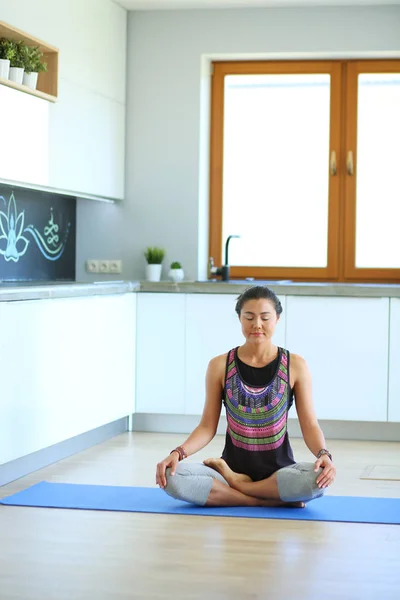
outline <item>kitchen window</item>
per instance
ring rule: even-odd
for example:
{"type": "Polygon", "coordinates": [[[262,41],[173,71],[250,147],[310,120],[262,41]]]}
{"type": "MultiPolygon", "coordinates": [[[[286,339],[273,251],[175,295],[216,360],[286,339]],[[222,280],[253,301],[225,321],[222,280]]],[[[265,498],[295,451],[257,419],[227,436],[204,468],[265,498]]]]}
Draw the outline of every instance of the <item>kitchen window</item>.
{"type": "Polygon", "coordinates": [[[216,264],[222,264],[223,246],[229,234],[239,235],[240,239],[232,240],[229,253],[232,278],[291,279],[295,281],[400,282],[400,60],[377,61],[213,62],[211,127],[210,254],[216,264]]]}

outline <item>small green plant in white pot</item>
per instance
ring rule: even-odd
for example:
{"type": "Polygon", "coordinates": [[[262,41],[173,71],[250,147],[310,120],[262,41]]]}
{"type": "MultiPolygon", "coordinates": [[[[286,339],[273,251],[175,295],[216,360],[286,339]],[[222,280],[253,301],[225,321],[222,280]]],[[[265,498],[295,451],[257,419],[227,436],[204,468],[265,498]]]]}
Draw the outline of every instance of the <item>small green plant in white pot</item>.
{"type": "Polygon", "coordinates": [[[9,78],[10,61],[14,58],[16,51],[14,41],[4,38],[0,38],[0,78],[7,79],[9,78]]]}
{"type": "Polygon", "coordinates": [[[25,51],[24,58],[24,67],[23,84],[32,89],[36,89],[37,85],[38,77],[39,73],[47,71],[47,64],[42,62],[43,54],[38,46],[32,47],[27,46],[25,51]]]}
{"type": "Polygon", "coordinates": [[[175,261],[171,263],[169,273],[168,272],[168,277],[175,282],[179,282],[183,280],[184,278],[184,271],[183,271],[181,263],[175,261]]]}
{"type": "Polygon", "coordinates": [[[15,53],[13,57],[10,61],[9,79],[14,82],[18,84],[22,84],[23,80],[24,68],[27,45],[22,41],[13,42],[15,53]]]}
{"type": "Polygon", "coordinates": [[[146,281],[156,282],[161,280],[162,263],[165,255],[165,250],[161,248],[157,247],[148,247],[145,252],[144,255],[147,262],[146,269],[146,281]]]}

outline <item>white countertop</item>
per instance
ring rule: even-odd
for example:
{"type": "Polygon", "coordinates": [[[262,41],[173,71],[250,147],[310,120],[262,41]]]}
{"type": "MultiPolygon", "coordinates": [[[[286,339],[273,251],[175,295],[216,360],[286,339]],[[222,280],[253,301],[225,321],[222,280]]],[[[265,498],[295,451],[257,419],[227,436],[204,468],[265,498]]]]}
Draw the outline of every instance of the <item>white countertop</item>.
{"type": "Polygon", "coordinates": [[[15,282],[17,283],[4,282],[0,283],[0,301],[14,301],[74,297],[98,295],[108,295],[128,293],[140,290],[140,283],[132,281],[109,281],[105,282],[83,283],[79,282],[15,282]]]}
{"type": "Polygon", "coordinates": [[[55,298],[62,298],[86,296],[122,294],[131,292],[156,293],[240,294],[246,289],[254,285],[267,285],[278,294],[283,295],[328,296],[369,297],[400,297],[400,284],[371,284],[298,282],[238,281],[223,282],[219,281],[187,281],[176,283],[169,281],[154,282],[138,281],[104,281],[102,282],[20,282],[12,283],[6,282],[0,283],[0,301],[16,301],[55,298]]]}

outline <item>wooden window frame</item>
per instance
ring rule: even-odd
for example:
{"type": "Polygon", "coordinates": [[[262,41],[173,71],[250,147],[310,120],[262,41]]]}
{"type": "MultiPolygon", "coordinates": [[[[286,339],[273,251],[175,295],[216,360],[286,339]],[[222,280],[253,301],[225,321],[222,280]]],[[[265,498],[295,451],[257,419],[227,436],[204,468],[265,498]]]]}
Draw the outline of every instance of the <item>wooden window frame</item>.
{"type": "Polygon", "coordinates": [[[354,176],[344,176],[345,218],[345,227],[344,246],[347,250],[344,260],[343,272],[345,281],[368,282],[386,282],[393,283],[400,282],[400,269],[357,268],[355,264],[356,260],[356,181],[357,159],[357,115],[358,93],[358,75],[364,73],[383,73],[400,72],[400,60],[368,60],[364,61],[348,61],[347,66],[346,107],[346,123],[343,152],[345,156],[350,149],[353,153],[354,169],[354,176]]]}
{"type": "Polygon", "coordinates": [[[232,279],[242,279],[246,277],[253,277],[257,279],[290,279],[295,281],[374,282],[387,282],[400,281],[400,269],[355,269],[355,227],[356,177],[347,177],[346,164],[347,149],[353,148],[354,162],[356,166],[357,110],[357,77],[352,73],[365,72],[373,68],[373,72],[393,72],[398,66],[400,71],[400,61],[322,61],[251,61],[214,62],[211,91],[210,173],[209,248],[209,256],[213,257],[215,264],[222,264],[223,168],[224,108],[224,84],[226,75],[265,74],[329,74],[331,79],[330,128],[330,140],[326,163],[328,171],[331,152],[335,150],[338,169],[338,175],[329,174],[328,229],[328,256],[327,267],[321,268],[231,266],[230,275],[232,279]]]}

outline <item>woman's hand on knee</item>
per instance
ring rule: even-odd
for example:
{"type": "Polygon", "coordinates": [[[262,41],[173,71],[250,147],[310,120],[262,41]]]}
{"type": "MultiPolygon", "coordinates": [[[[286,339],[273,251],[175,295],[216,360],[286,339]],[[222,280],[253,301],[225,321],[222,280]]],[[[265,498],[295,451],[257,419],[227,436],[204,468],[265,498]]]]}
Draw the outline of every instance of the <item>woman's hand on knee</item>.
{"type": "Polygon", "coordinates": [[[169,468],[171,469],[171,475],[175,475],[176,468],[179,461],[179,452],[174,451],[167,457],[162,461],[157,464],[156,475],[156,484],[160,486],[161,488],[165,488],[167,484],[166,475],[166,469],[169,468]]]}
{"type": "Polygon", "coordinates": [[[330,459],[327,455],[323,455],[315,462],[314,469],[316,473],[320,468],[322,471],[319,475],[316,480],[318,487],[323,488],[327,487],[332,484],[335,478],[336,474],[336,468],[330,459]]]}

